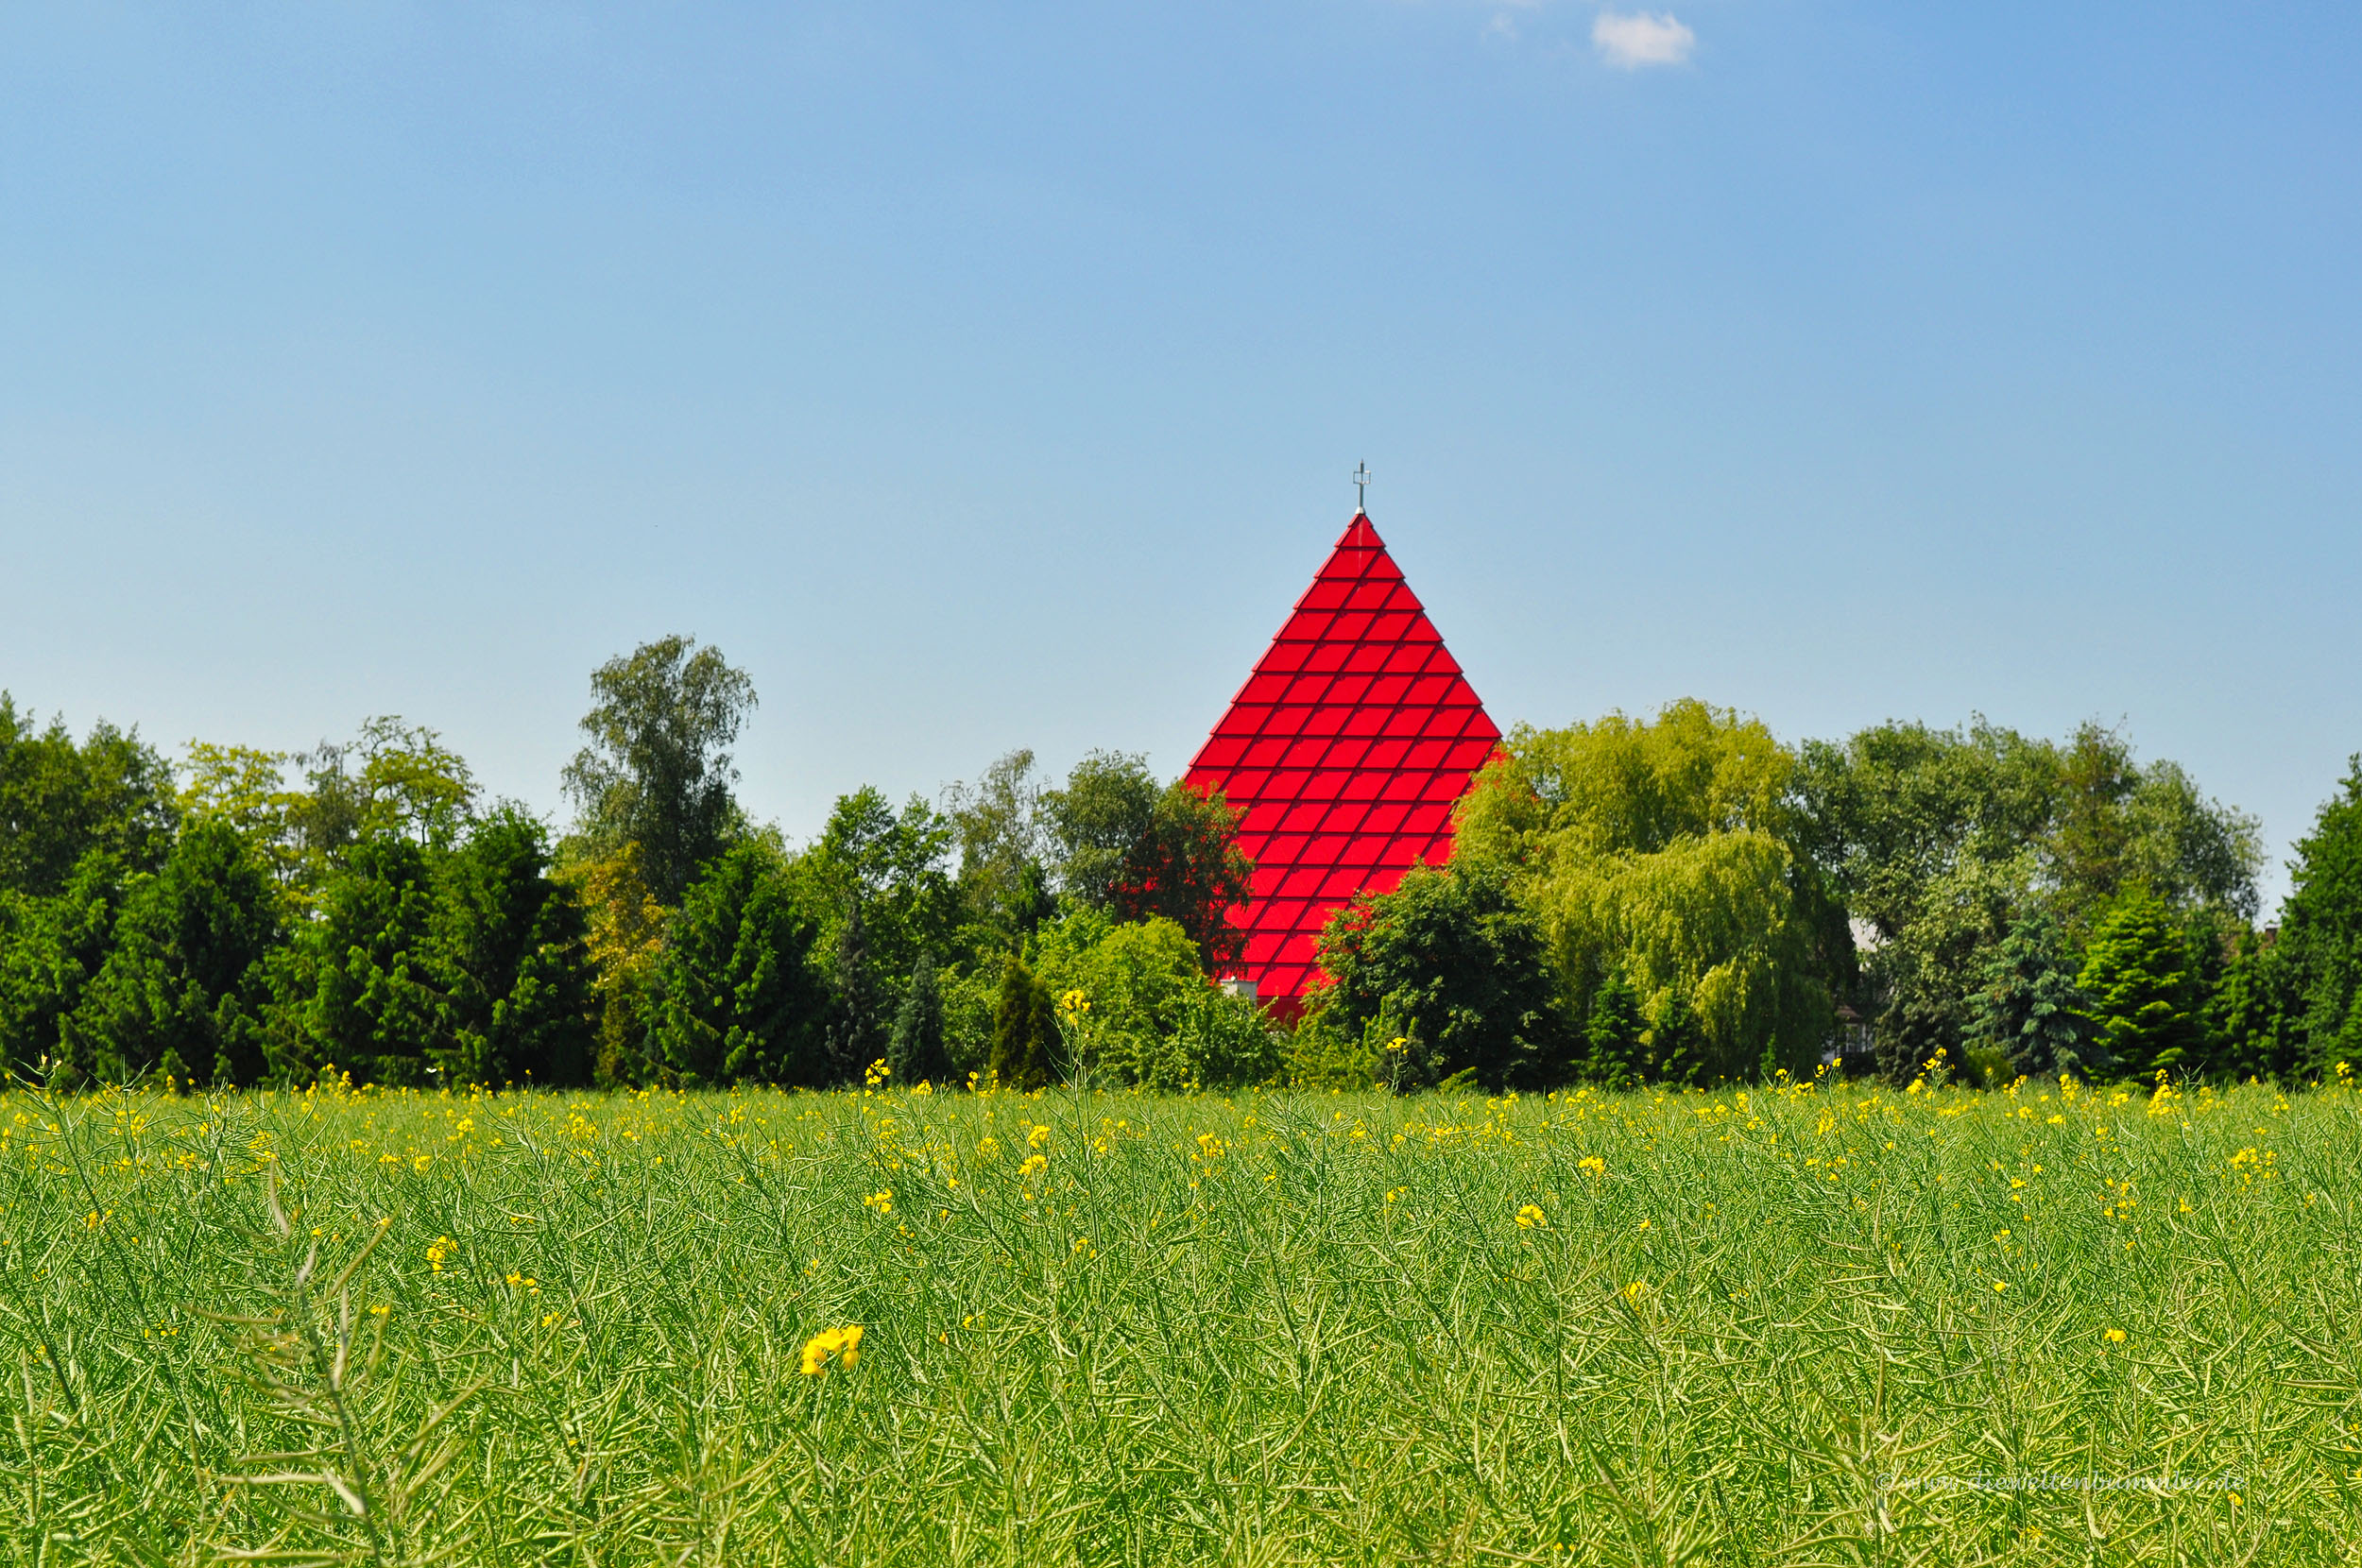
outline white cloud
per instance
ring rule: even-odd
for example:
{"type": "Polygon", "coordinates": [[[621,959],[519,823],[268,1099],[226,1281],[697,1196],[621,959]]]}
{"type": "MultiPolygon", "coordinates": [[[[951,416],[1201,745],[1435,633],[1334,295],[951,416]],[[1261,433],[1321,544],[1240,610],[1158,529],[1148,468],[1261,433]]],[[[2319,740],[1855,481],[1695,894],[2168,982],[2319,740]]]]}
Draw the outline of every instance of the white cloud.
{"type": "Polygon", "coordinates": [[[1674,65],[1687,62],[1697,39],[1694,31],[1669,13],[1654,15],[1645,12],[1623,15],[1604,11],[1594,21],[1592,42],[1605,62],[1628,71],[1654,65],[1674,65]]]}

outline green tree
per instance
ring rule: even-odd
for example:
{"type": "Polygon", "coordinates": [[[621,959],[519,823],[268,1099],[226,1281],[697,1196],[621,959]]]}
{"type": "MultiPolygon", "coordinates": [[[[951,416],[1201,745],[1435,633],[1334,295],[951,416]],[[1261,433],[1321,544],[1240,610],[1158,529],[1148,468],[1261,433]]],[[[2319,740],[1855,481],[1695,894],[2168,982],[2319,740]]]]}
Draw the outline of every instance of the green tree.
{"type": "Polygon", "coordinates": [[[2202,797],[2183,771],[2168,760],[2141,765],[2118,732],[2086,724],[2064,745],[2028,738],[1978,720],[1963,731],[1894,722],[1867,728],[1843,742],[1807,742],[1793,787],[1798,844],[1827,871],[1833,889],[1862,928],[1867,950],[1854,1004],[1876,1015],[1875,1047],[1884,1071],[1904,1080],[1939,1050],[1958,1061],[1977,1017],[1976,999],[1998,947],[2022,918],[2041,911],[2055,917],[2070,948],[2083,938],[2122,890],[2145,885],[2184,920],[2212,910],[2237,926],[2252,912],[2258,850],[2253,819],[2202,797]]]}
{"type": "Polygon", "coordinates": [[[1651,1045],[1654,1071],[1713,1080],[1751,1078],[1777,1067],[1806,1073],[1834,1030],[1834,992],[1851,981],[1852,946],[1840,910],[1799,842],[1788,793],[1795,762],[1759,722],[1685,699],[1644,723],[1620,715],[1549,732],[1520,725],[1461,805],[1455,862],[1498,875],[1540,923],[1560,1003],[1568,1018],[1587,1019],[1596,989],[1616,972],[1639,992],[1652,1040],[1698,1037],[1699,1048],[1651,1045]]]}
{"type": "Polygon", "coordinates": [[[1170,1092],[1201,1081],[1186,1030],[1198,1000],[1209,989],[1195,945],[1179,925],[1161,917],[1121,923],[1105,911],[1072,903],[1063,917],[1039,929],[1033,952],[1035,973],[1053,999],[1078,991],[1089,1003],[1079,1029],[1080,1066],[1098,1079],[1170,1092]]]}
{"type": "Polygon", "coordinates": [[[1130,922],[1161,915],[1188,931],[1209,969],[1236,960],[1243,934],[1226,919],[1228,911],[1249,900],[1253,868],[1236,844],[1239,816],[1220,794],[1204,795],[1180,780],[1160,788],[1138,755],[1094,751],[1073,769],[1063,790],[1046,794],[1041,802],[1058,857],[1058,880],[1065,894],[1130,922]]]}
{"type": "Polygon", "coordinates": [[[239,745],[227,745],[191,740],[181,770],[187,777],[177,797],[183,824],[220,823],[255,849],[282,884],[295,883],[301,872],[301,856],[292,827],[306,799],[301,793],[286,788],[284,775],[290,755],[239,745]]]}
{"type": "Polygon", "coordinates": [[[1400,1031],[1398,1088],[1425,1087],[1465,1073],[1492,1088],[1536,1082],[1564,1074],[1570,1052],[1568,1032],[1555,1006],[1540,932],[1498,877],[1415,868],[1388,895],[1360,897],[1332,916],[1320,944],[1321,966],[1330,979],[1311,1001],[1315,1029],[1356,1040],[1378,1026],[1400,1031]]]}
{"type": "Polygon", "coordinates": [[[580,860],[559,866],[553,875],[573,888],[587,918],[586,944],[593,980],[597,1021],[591,1081],[600,1087],[614,1088],[649,1082],[654,1064],[646,1050],[668,912],[655,900],[642,877],[640,845],[628,843],[613,853],[596,860],[580,860]]]}
{"type": "Polygon", "coordinates": [[[667,908],[679,905],[699,866],[721,852],[736,833],[740,817],[730,789],[737,776],[727,750],[758,700],[749,676],[728,665],[718,650],[672,635],[606,663],[593,673],[594,706],[580,723],[590,741],[565,769],[564,787],[576,807],[587,859],[611,855],[628,843],[642,845],[643,878],[655,897],[667,908]]]}
{"type": "MultiPolygon", "coordinates": [[[[352,845],[371,839],[401,838],[430,851],[447,850],[464,835],[473,819],[477,790],[467,763],[430,727],[406,724],[399,716],[380,716],[366,720],[353,742],[327,742],[290,759],[302,769],[306,787],[267,804],[276,804],[301,878],[315,884],[342,863],[352,845]]],[[[242,793],[263,782],[259,775],[262,753],[240,758],[248,775],[231,783],[242,793]]],[[[230,803],[252,812],[252,803],[233,793],[230,803]]]]}
{"type": "Polygon", "coordinates": [[[437,988],[433,936],[437,899],[429,850],[410,839],[376,837],[359,840],[346,854],[345,862],[322,886],[315,917],[300,929],[297,961],[285,973],[293,991],[286,1001],[300,1010],[310,1062],[288,1064],[298,1076],[306,1065],[342,1068],[359,1080],[405,1087],[430,1083],[436,1065],[428,1052],[439,1038],[443,998],[437,988]]]}
{"type": "Polygon", "coordinates": [[[2019,919],[1987,963],[1965,1043],[1996,1050],[2006,1057],[2012,1072],[2027,1078],[2046,1079],[2062,1075],[2088,1078],[2106,1073],[2115,1065],[2093,1037],[2087,1013],[2091,1002],[2077,985],[2077,970],[2058,922],[2039,911],[2019,919]]]}
{"type": "Polygon", "coordinates": [[[2215,906],[2247,922],[2256,914],[2255,875],[2261,861],[2259,827],[2253,817],[2204,798],[2181,766],[2168,760],[2141,765],[2122,734],[2088,721],[2056,754],[2059,784],[2055,812],[2043,840],[2059,905],[2085,928],[2122,894],[2137,883],[2177,912],[2215,906]]]}
{"type": "Polygon", "coordinates": [[[36,896],[12,888],[0,888],[0,1054],[15,1071],[36,1076],[47,1062],[49,1081],[62,1088],[76,1087],[96,1069],[95,1050],[66,1025],[81,1007],[87,989],[107,963],[127,878],[119,857],[103,849],[83,855],[63,887],[49,896],[36,896]]]}
{"type": "Polygon", "coordinates": [[[1610,970],[1594,992],[1583,1032],[1585,1050],[1577,1066],[1578,1077],[1612,1089],[1631,1088],[1647,1080],[1646,1053],[1649,1043],[1649,1021],[1642,1010],[1642,998],[1619,966],[1610,970]]]}
{"type": "Polygon", "coordinates": [[[437,868],[436,908],[431,932],[435,976],[442,994],[436,1059],[448,1083],[574,1085],[590,1081],[596,1009],[585,916],[570,887],[551,878],[548,837],[540,823],[514,805],[504,805],[488,815],[437,868]]]}
{"type": "Polygon", "coordinates": [[[752,841],[725,851],[691,889],[672,919],[657,972],[658,1003],[651,1031],[652,1054],[685,1086],[713,1086],[741,1082],[815,1087],[830,1078],[825,1044],[829,998],[811,963],[818,930],[800,905],[785,869],[769,846],[752,841]]]}
{"type": "Polygon", "coordinates": [[[2203,1015],[2210,1070],[2236,1081],[2254,1077],[2283,1083],[2299,1076],[2305,1057],[2302,1012],[2292,1008],[2288,956],[2265,933],[2249,930],[2237,934],[2219,980],[2208,992],[2203,1015]]]}
{"type": "Polygon", "coordinates": [[[281,902],[268,868],[247,842],[223,822],[197,822],[184,831],[160,872],[133,878],[126,891],[104,964],[68,1022],[96,1077],[127,1082],[151,1072],[222,1086],[256,1083],[265,1073],[262,1021],[270,998],[266,963],[283,934],[281,902]]]}
{"type": "Polygon", "coordinates": [[[896,1082],[907,1087],[920,1082],[946,1084],[955,1076],[946,1048],[944,1006],[937,968],[931,951],[921,955],[897,1012],[886,1055],[896,1082]]]}
{"type": "Polygon", "coordinates": [[[2200,1040],[2195,997],[2182,935],[2165,905],[2146,888],[2135,886],[2098,920],[2087,944],[2078,986],[2089,997],[2096,1049],[2132,1077],[2146,1079],[2159,1071],[2177,1072],[2194,1069],[2200,1040]]]}
{"type": "Polygon", "coordinates": [[[160,869],[172,846],[178,817],[170,766],[136,735],[100,722],[77,746],[60,718],[39,729],[34,714],[18,710],[10,694],[0,690],[0,888],[43,897],[63,891],[85,857],[94,852],[111,857],[126,875],[160,869]]]}
{"type": "Polygon", "coordinates": [[[1050,847],[1042,805],[1044,791],[1036,775],[1034,752],[1020,748],[993,762],[976,785],[953,784],[945,793],[945,813],[957,838],[959,900],[967,917],[978,929],[973,946],[1006,951],[1057,912],[1048,862],[1050,847]]]}
{"type": "Polygon", "coordinates": [[[1019,956],[1011,953],[1003,961],[1001,984],[994,1011],[989,1070],[1002,1088],[1026,1091],[1046,1087],[1061,1071],[1064,1048],[1052,996],[1019,956]]]}
{"type": "MultiPolygon", "coordinates": [[[[957,923],[957,893],[947,865],[955,835],[953,825],[918,797],[910,798],[899,814],[876,788],[865,787],[838,799],[817,841],[796,864],[813,904],[825,912],[826,941],[835,947],[843,927],[859,910],[866,979],[895,994],[907,984],[923,952],[946,947],[957,923]]],[[[856,1075],[874,1056],[850,1065],[856,1075]]]]}
{"type": "Polygon", "coordinates": [[[2291,890],[2282,908],[2277,941],[2250,966],[2256,988],[2265,994],[2245,1031],[2251,1051],[2296,1069],[2326,1074],[2340,1061],[2362,1064],[2362,756],[2354,757],[2337,793],[2319,811],[2313,832],[2299,842],[2291,866],[2291,890]]]}
{"type": "Polygon", "coordinates": [[[868,939],[868,925],[861,902],[852,900],[837,926],[829,966],[830,997],[830,1018],[826,1038],[830,1081],[850,1082],[864,1076],[872,1064],[885,1056],[890,1024],[868,939]]]}

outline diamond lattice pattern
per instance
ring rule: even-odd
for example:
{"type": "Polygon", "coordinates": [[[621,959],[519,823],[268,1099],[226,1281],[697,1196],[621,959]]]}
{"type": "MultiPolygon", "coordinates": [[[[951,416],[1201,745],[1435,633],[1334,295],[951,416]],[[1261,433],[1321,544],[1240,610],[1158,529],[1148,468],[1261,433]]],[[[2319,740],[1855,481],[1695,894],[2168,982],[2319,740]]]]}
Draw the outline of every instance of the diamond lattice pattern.
{"type": "Polygon", "coordinates": [[[1452,807],[1501,739],[1365,515],[1358,515],[1188,770],[1190,784],[1223,793],[1243,813],[1239,843],[1255,865],[1252,902],[1229,916],[1246,931],[1241,975],[1285,1011],[1317,977],[1316,941],[1330,913],[1361,892],[1390,892],[1413,864],[1442,864],[1450,852],[1452,807]]]}

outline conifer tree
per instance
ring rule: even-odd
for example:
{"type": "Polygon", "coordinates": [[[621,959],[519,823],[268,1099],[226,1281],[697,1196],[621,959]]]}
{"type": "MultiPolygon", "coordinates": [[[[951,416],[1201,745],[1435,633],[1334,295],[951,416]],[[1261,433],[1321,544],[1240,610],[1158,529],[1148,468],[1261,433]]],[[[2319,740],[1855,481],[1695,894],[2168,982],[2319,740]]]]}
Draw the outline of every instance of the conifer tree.
{"type": "Polygon", "coordinates": [[[1610,972],[1595,992],[1583,1032],[1587,1051],[1578,1065],[1581,1077],[1610,1088],[1631,1087],[1640,1082],[1644,1040],[1648,1026],[1639,997],[1619,966],[1610,972]]]}
{"type": "Polygon", "coordinates": [[[2098,922],[2088,943],[2079,986],[2088,996],[2096,1047],[2126,1073],[2138,1078],[2196,1068],[2199,1037],[2186,955],[2181,935],[2164,904],[2145,888],[2137,888],[2120,899],[2098,922]]]}
{"type": "Polygon", "coordinates": [[[785,878],[763,844],[748,842],[725,852],[690,889],[669,928],[667,944],[657,971],[658,1007],[650,1031],[650,1050],[685,1086],[717,1086],[738,1081],[817,1087],[825,1079],[821,1036],[827,1000],[808,959],[816,932],[797,908],[785,878]]]}
{"type": "Polygon", "coordinates": [[[2352,759],[2338,793],[2320,809],[2313,833],[2298,843],[2290,894],[2284,906],[2278,941],[2268,955],[2268,986],[2277,1016],[2275,1031],[2293,1065],[2318,1073],[2330,1072],[2341,1059],[2362,1067],[2362,756],[2352,759]]]}
{"type": "Polygon", "coordinates": [[[283,934],[280,905],[266,867],[235,832],[220,823],[199,823],[185,831],[157,876],[134,878],[114,932],[114,947],[68,1029],[92,1047],[99,1077],[120,1083],[150,1071],[186,1085],[200,1081],[222,1088],[255,1082],[264,1073],[260,1015],[267,1003],[266,959],[283,934]]]}
{"type": "Polygon", "coordinates": [[[2109,1070],[2114,1065],[2093,1037],[2088,999],[2076,984],[2076,970],[2066,953],[2063,934],[2050,915],[2037,912],[2017,920],[1987,963],[1980,991],[1972,998],[1973,1014],[1969,1038],[2005,1053],[2013,1072],[2028,1078],[2048,1078],[2062,1074],[2085,1077],[2109,1070]]]}
{"type": "Polygon", "coordinates": [[[943,1003],[933,951],[922,951],[896,1018],[886,1055],[895,1082],[906,1087],[923,1082],[933,1083],[948,1082],[953,1072],[945,1046],[943,1003]]]}
{"type": "Polygon", "coordinates": [[[994,1016],[990,1067],[1001,1088],[1031,1090],[1046,1086],[1055,1074],[1063,1044],[1050,993],[1019,957],[1012,953],[1005,963],[994,1016]]]}
{"type": "Polygon", "coordinates": [[[884,1054],[887,1044],[883,1004],[880,997],[866,924],[859,899],[849,901],[846,919],[841,923],[830,968],[834,998],[827,1043],[832,1074],[837,1082],[855,1082],[884,1054]]]}

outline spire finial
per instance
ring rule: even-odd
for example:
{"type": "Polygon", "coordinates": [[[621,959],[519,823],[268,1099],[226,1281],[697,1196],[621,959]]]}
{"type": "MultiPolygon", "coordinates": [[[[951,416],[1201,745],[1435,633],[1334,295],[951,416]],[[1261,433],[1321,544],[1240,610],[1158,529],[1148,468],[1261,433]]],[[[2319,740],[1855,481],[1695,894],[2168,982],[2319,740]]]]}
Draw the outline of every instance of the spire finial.
{"type": "Polygon", "coordinates": [[[1364,462],[1358,465],[1351,478],[1357,486],[1357,515],[1366,515],[1366,486],[1372,477],[1364,462]]]}

